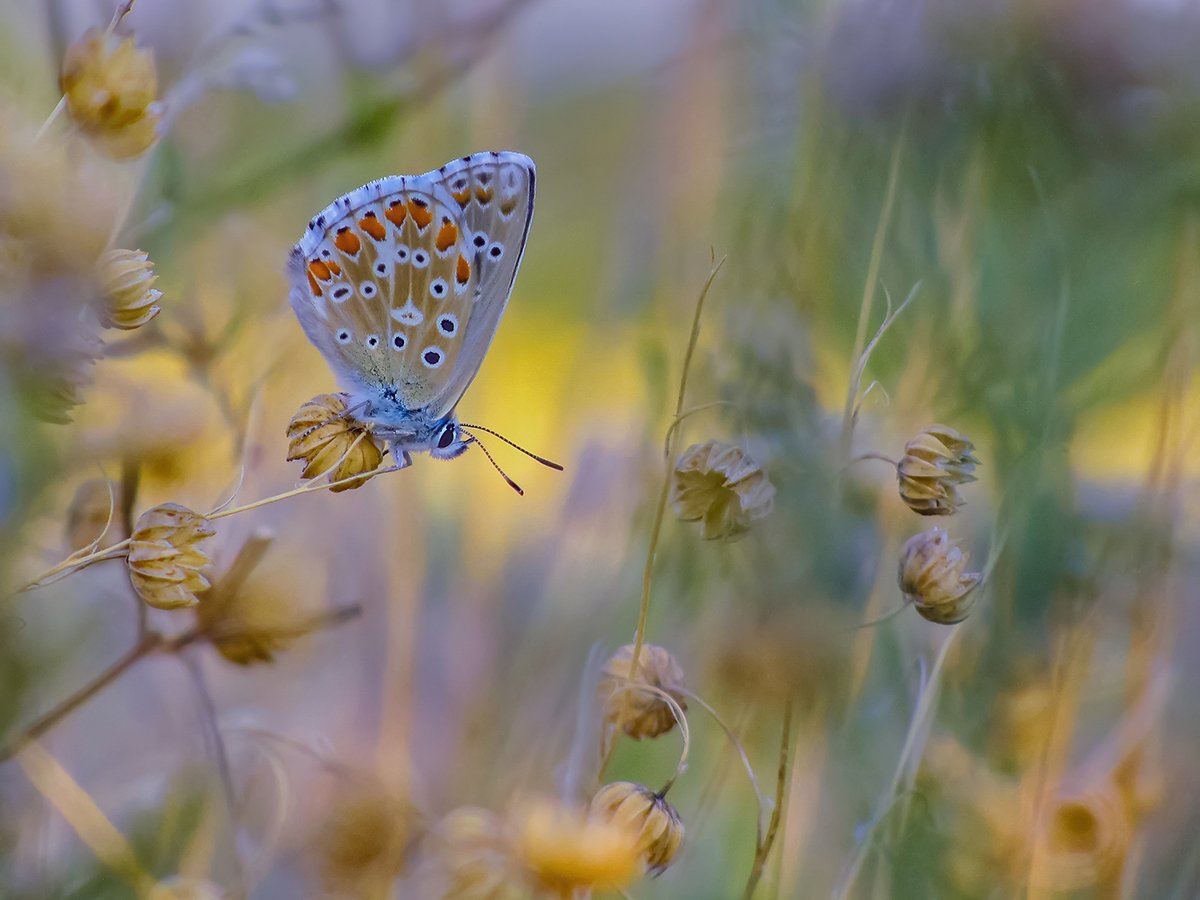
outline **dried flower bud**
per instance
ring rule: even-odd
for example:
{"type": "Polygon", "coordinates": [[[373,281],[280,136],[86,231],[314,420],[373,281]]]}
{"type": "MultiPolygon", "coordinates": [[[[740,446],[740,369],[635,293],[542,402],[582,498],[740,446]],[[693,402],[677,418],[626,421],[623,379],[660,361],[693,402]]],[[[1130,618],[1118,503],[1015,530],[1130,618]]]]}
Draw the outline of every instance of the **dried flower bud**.
{"type": "Polygon", "coordinates": [[[414,816],[413,808],[405,798],[381,783],[374,782],[357,786],[339,797],[319,835],[320,860],[323,879],[331,890],[353,896],[383,896],[391,883],[402,871],[414,816]]]}
{"type": "Polygon", "coordinates": [[[702,521],[702,537],[707,540],[718,539],[736,539],[748,531],[750,523],[768,515],[773,508],[775,490],[763,471],[741,448],[711,441],[690,447],[681,455],[676,464],[671,485],[671,500],[679,518],[684,521],[702,521]]]}
{"type": "Polygon", "coordinates": [[[666,649],[657,645],[643,644],[638,659],[636,672],[630,673],[634,644],[628,644],[618,649],[606,663],[598,687],[599,698],[607,721],[634,739],[653,738],[671,730],[676,724],[675,712],[660,694],[638,688],[643,684],[660,689],[676,701],[682,711],[687,709],[682,669],[666,649]]]}
{"type": "Polygon", "coordinates": [[[105,303],[102,315],[106,325],[124,330],[132,330],[146,324],[160,312],[157,302],[162,296],[161,292],[153,288],[157,278],[147,254],[139,250],[112,249],[103,254],[98,263],[98,278],[103,290],[105,303]]]}
{"type": "Polygon", "coordinates": [[[120,522],[121,487],[104,479],[91,479],[79,486],[67,510],[66,533],[67,543],[73,551],[88,547],[98,541],[96,549],[103,550],[124,539],[125,535],[120,522]]]}
{"type": "Polygon", "coordinates": [[[215,533],[207,519],[183,506],[171,503],[155,507],[140,515],[131,537],[127,565],[132,585],[143,601],[156,608],[169,609],[195,605],[198,601],[196,594],[207,589],[211,585],[201,570],[210,564],[210,557],[198,546],[215,533]]]}
{"type": "Polygon", "coordinates": [[[661,796],[642,785],[631,782],[616,782],[605,785],[592,797],[591,814],[603,820],[623,823],[637,830],[639,835],[639,846],[649,873],[656,875],[665,870],[670,864],[681,846],[684,834],[684,826],[676,810],[661,796]]]}
{"type": "Polygon", "coordinates": [[[422,843],[422,853],[415,877],[419,896],[428,900],[526,900],[528,892],[521,873],[514,864],[510,842],[502,822],[492,813],[484,809],[465,807],[452,811],[436,824],[422,843]]]}
{"type": "MultiPolygon", "coordinates": [[[[324,394],[313,398],[299,409],[288,426],[289,448],[288,461],[302,460],[306,463],[301,478],[308,479],[318,477],[337,464],[331,480],[337,481],[362,473],[372,473],[381,463],[383,449],[371,433],[356,420],[344,415],[347,407],[345,394],[324,394]]],[[[365,475],[361,479],[330,489],[335,492],[361,487],[371,475],[365,475]]]]}
{"type": "Polygon", "coordinates": [[[515,827],[517,856],[539,886],[560,896],[572,896],[571,891],[595,888],[620,889],[641,876],[643,866],[637,829],[618,822],[605,822],[587,816],[584,811],[567,807],[550,800],[527,805],[518,816],[515,827]]]}
{"type": "Polygon", "coordinates": [[[1132,825],[1118,789],[1111,781],[1098,779],[1092,783],[1076,786],[1064,785],[1042,819],[1034,848],[1033,877],[1036,886],[1063,893],[1084,890],[1111,881],[1120,868],[1130,848],[1132,825]]]}
{"type": "Polygon", "coordinates": [[[60,82],[72,118],[97,144],[104,153],[117,160],[138,156],[151,147],[158,137],[159,106],[156,102],[157,80],[154,58],[151,52],[137,49],[133,36],[120,38],[103,29],[93,28],[70,46],[65,54],[60,82]]]}
{"type": "Polygon", "coordinates": [[[974,447],[970,440],[955,430],[943,425],[931,425],[906,444],[904,456],[896,466],[901,499],[915,512],[922,515],[951,515],[963,504],[957,493],[957,485],[975,481],[974,470],[979,461],[974,455],[974,447]]]}
{"type": "Polygon", "coordinates": [[[899,569],[899,583],[905,597],[913,603],[922,617],[939,624],[954,624],[966,618],[975,602],[972,593],[982,579],[980,573],[965,572],[969,558],[949,537],[945,530],[936,527],[914,536],[907,541],[901,557],[899,569]]]}

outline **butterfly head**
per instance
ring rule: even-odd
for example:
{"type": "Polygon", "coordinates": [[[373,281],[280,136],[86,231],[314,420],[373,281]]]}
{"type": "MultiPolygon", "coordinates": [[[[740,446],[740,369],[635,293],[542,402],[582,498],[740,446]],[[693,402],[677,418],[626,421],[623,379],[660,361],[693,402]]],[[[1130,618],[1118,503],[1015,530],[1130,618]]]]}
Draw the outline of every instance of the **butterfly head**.
{"type": "Polygon", "coordinates": [[[434,426],[427,449],[432,457],[438,459],[452,459],[458,457],[466,451],[472,439],[465,435],[456,416],[452,414],[434,426]]]}

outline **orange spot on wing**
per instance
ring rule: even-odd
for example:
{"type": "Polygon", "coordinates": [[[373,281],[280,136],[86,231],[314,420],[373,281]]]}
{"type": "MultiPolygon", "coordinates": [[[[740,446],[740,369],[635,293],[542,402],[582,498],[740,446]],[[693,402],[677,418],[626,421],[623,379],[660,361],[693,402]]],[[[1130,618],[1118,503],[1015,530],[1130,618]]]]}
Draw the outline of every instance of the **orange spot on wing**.
{"type": "Polygon", "coordinates": [[[357,235],[352,232],[347,225],[338,229],[334,239],[334,245],[344,253],[350,256],[357,255],[361,248],[361,242],[357,235]]]}
{"type": "Polygon", "coordinates": [[[314,296],[318,297],[322,296],[322,290],[310,271],[308,274],[308,280],[310,287],[310,289],[314,296]]]}
{"type": "Polygon", "coordinates": [[[386,228],[378,219],[374,212],[369,212],[357,222],[363,232],[370,236],[373,240],[380,241],[386,237],[386,228]]]}
{"type": "Polygon", "coordinates": [[[394,224],[398,228],[402,226],[407,215],[407,208],[402,200],[396,200],[391,203],[385,214],[386,218],[394,224]]]}
{"type": "Polygon", "coordinates": [[[456,269],[456,279],[459,284],[466,284],[469,279],[471,270],[470,264],[466,257],[460,254],[458,257],[456,269]]]}
{"type": "Polygon", "coordinates": [[[464,190],[451,193],[453,197],[460,207],[465,207],[471,196],[471,192],[469,188],[464,190]]]}
{"type": "Polygon", "coordinates": [[[308,268],[310,276],[325,281],[329,281],[331,277],[330,269],[325,263],[319,260],[315,260],[308,263],[308,268]]]}
{"type": "Polygon", "coordinates": [[[517,202],[515,198],[511,200],[503,202],[500,207],[502,214],[506,216],[510,215],[515,209],[517,202]]]}
{"type": "Polygon", "coordinates": [[[340,276],[342,271],[339,265],[331,259],[324,261],[324,264],[333,275],[340,276]]]}
{"type": "Polygon", "coordinates": [[[444,253],[457,242],[458,230],[455,224],[448,219],[443,219],[441,226],[436,239],[436,247],[439,252],[444,253]]]}
{"type": "Polygon", "coordinates": [[[418,230],[423,230],[432,222],[433,215],[424,201],[413,199],[408,202],[408,211],[417,226],[418,230]]]}
{"type": "Polygon", "coordinates": [[[481,206],[487,205],[492,200],[494,193],[492,188],[477,187],[475,190],[475,195],[478,202],[481,206]]]}

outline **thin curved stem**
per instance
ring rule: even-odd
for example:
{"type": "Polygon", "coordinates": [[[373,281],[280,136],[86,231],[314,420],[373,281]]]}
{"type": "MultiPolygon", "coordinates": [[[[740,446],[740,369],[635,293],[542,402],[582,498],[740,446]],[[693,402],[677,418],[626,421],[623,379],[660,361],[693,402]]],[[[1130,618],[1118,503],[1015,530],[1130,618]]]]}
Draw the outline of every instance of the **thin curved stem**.
{"type": "Polygon", "coordinates": [[[744,900],[751,900],[761,877],[781,823],[785,792],[790,763],[790,742],[792,715],[792,700],[790,695],[785,703],[777,771],[775,801],[765,835],[760,831],[756,845],[756,853],[744,893],[744,900]]]}
{"type": "Polygon", "coordinates": [[[738,755],[749,780],[756,799],[758,810],[756,819],[758,831],[761,835],[764,819],[767,815],[768,804],[762,793],[758,780],[744,747],[735,731],[728,725],[724,721],[714,708],[699,695],[685,688],[680,690],[690,700],[695,702],[708,713],[722,730],[738,755]]]}
{"type": "MultiPolygon", "coordinates": [[[[641,601],[629,671],[636,672],[645,633],[648,616],[653,568],[670,486],[675,438],[674,433],[668,437],[664,476],[656,507],[650,534],[647,556],[643,573],[641,601]]],[[[714,263],[697,299],[691,330],[682,368],[675,412],[673,422],[679,419],[684,411],[684,402],[690,365],[699,336],[702,312],[706,296],[715,278],[724,264],[726,257],[722,257],[714,263]]]]}

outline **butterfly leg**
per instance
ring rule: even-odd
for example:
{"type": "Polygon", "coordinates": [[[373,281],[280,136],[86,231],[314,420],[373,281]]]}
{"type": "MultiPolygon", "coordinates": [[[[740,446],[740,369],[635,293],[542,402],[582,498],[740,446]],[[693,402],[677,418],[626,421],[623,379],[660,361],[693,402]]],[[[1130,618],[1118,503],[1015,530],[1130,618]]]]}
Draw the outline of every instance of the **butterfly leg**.
{"type": "Polygon", "coordinates": [[[401,447],[397,441],[389,441],[389,449],[393,458],[395,469],[401,469],[406,468],[412,465],[413,460],[409,452],[401,447]]]}

